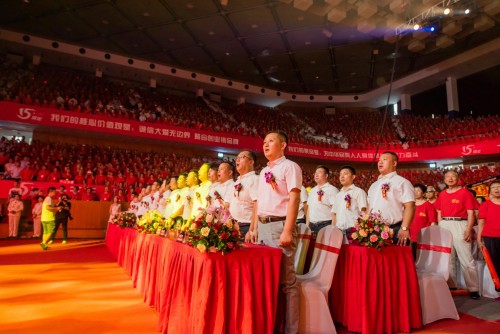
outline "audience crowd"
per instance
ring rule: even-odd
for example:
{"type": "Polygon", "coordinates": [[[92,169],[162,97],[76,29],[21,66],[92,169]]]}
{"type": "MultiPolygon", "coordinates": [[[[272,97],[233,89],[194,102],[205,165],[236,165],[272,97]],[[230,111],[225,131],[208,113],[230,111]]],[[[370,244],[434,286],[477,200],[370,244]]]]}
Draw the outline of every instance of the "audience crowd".
{"type": "Polygon", "coordinates": [[[289,111],[247,104],[239,105],[212,102],[207,99],[168,94],[156,89],[135,86],[129,83],[115,81],[96,77],[88,73],[46,65],[30,66],[25,67],[5,61],[0,68],[0,100],[90,114],[204,130],[237,134],[262,138],[266,132],[272,129],[281,129],[288,134],[291,142],[302,144],[334,148],[353,149],[374,149],[378,143],[386,149],[393,149],[436,146],[445,143],[465,143],[499,137],[500,116],[496,115],[476,118],[449,119],[445,117],[430,118],[412,115],[395,116],[385,121],[382,130],[383,113],[375,110],[351,111],[339,110],[332,114],[328,114],[323,110],[289,111]]]}
{"type": "MultiPolygon", "coordinates": [[[[141,188],[158,180],[164,180],[187,171],[198,168],[204,162],[214,162],[219,163],[223,161],[234,163],[231,159],[220,160],[205,156],[182,155],[171,153],[145,152],[134,150],[120,149],[90,145],[83,145],[56,143],[45,143],[34,140],[31,144],[2,137],[0,141],[0,171],[4,171],[3,178],[18,179],[24,182],[32,181],[45,182],[61,182],[80,186],[75,199],[99,200],[101,194],[96,193],[96,186],[107,187],[112,196],[117,195],[123,197],[124,201],[129,201],[133,193],[140,193],[141,188]]],[[[442,182],[444,170],[438,167],[437,169],[399,170],[399,174],[413,183],[420,183],[434,186],[439,189],[446,187],[442,182]]],[[[495,167],[489,168],[485,166],[479,169],[474,170],[467,168],[459,170],[463,184],[470,184],[496,175],[495,167]]],[[[378,175],[365,170],[357,173],[356,184],[365,190],[377,179],[378,175]]],[[[303,175],[303,183],[306,188],[314,186],[314,169],[302,165],[303,175]]],[[[340,187],[338,171],[333,170],[330,176],[330,181],[335,187],[340,187]]],[[[258,172],[264,167],[262,162],[257,162],[255,170],[258,172]]],[[[112,200],[106,196],[105,200],[112,200]]]]}

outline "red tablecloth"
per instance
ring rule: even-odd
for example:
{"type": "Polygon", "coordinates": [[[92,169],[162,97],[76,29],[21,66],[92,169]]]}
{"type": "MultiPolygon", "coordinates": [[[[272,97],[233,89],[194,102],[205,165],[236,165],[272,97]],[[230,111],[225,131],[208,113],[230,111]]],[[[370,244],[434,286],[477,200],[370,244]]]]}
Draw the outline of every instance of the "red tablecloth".
{"type": "Polygon", "coordinates": [[[115,225],[110,224],[108,228],[106,244],[117,261],[131,276],[135,287],[143,292],[145,302],[160,312],[159,329],[165,333],[272,333],[276,311],[279,281],[281,250],[268,247],[246,244],[243,249],[224,255],[217,253],[201,253],[192,247],[158,236],[139,233],[133,229],[122,229],[115,225]]]}
{"type": "Polygon", "coordinates": [[[410,247],[390,246],[383,248],[381,252],[373,248],[350,245],[342,245],[330,294],[330,308],[334,321],[342,323],[349,331],[367,333],[382,333],[409,332],[411,328],[417,328],[422,327],[422,321],[418,281],[410,247]]]}

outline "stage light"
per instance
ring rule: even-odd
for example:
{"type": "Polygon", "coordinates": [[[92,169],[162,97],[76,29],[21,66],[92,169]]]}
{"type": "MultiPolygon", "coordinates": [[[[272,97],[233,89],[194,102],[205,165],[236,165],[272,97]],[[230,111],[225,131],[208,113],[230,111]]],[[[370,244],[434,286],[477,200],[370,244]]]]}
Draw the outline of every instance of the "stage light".
{"type": "Polygon", "coordinates": [[[224,154],[220,152],[218,154],[218,158],[221,159],[224,157],[224,154]]]}
{"type": "Polygon", "coordinates": [[[464,15],[468,15],[470,13],[470,9],[466,9],[464,13],[466,14],[464,15]]]}
{"type": "Polygon", "coordinates": [[[433,27],[430,27],[430,31],[433,32],[435,31],[435,27],[431,26],[433,27]]]}
{"type": "Polygon", "coordinates": [[[420,25],[419,24],[415,24],[413,27],[414,30],[416,30],[420,29],[420,25]]]}
{"type": "Polygon", "coordinates": [[[444,13],[444,15],[449,15],[451,11],[449,8],[445,8],[444,13]]]}

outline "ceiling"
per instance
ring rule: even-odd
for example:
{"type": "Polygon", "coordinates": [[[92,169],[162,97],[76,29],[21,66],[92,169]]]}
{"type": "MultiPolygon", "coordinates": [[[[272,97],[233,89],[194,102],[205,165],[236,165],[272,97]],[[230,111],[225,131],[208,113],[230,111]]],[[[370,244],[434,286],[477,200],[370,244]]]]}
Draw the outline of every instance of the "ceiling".
{"type": "Polygon", "coordinates": [[[391,79],[391,72],[395,58],[395,79],[401,78],[492,40],[500,36],[500,0],[450,0],[446,1],[424,0],[181,0],[174,1],[162,0],[2,0],[0,4],[0,28],[11,30],[136,58],[282,91],[303,94],[357,94],[369,92],[387,84],[391,79]],[[422,20],[437,23],[437,32],[403,32],[398,43],[394,37],[396,29],[406,22],[421,22],[422,20]],[[470,6],[473,11],[468,15],[422,15],[432,9],[440,9],[447,1],[456,8],[470,6]]]}

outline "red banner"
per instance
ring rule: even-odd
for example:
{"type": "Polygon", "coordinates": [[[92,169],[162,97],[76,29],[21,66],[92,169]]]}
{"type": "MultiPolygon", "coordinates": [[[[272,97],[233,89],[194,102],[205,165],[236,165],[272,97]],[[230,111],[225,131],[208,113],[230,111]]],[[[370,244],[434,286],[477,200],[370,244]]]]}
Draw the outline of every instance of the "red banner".
{"type": "MultiPolygon", "coordinates": [[[[9,102],[0,102],[0,108],[1,120],[53,127],[77,129],[83,131],[91,131],[138,137],[151,138],[162,140],[198,144],[214,147],[230,148],[235,149],[243,148],[261,151],[262,145],[262,139],[226,133],[197,130],[154,123],[92,115],[75,112],[23,105],[9,102]]],[[[393,150],[402,162],[421,161],[431,161],[469,156],[496,154],[500,153],[500,138],[466,145],[459,144],[451,145],[442,145],[438,147],[393,150]]],[[[309,157],[319,159],[342,161],[369,162],[375,158],[373,150],[359,150],[329,149],[292,143],[289,146],[287,155],[309,157]]],[[[384,151],[387,149],[382,147],[379,151],[384,151]]]]}

